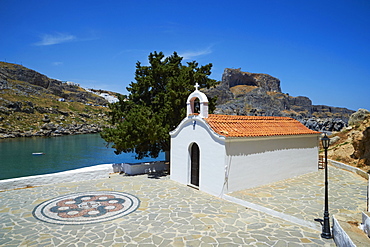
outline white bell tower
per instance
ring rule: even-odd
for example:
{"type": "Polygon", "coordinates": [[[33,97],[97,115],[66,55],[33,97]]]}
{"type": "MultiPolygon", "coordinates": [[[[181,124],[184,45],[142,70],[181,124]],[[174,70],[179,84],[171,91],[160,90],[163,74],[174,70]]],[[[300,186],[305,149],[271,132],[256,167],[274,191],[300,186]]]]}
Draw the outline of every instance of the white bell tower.
{"type": "Polygon", "coordinates": [[[197,82],[194,87],[195,87],[195,91],[190,94],[187,100],[187,116],[191,115],[195,113],[194,101],[198,98],[199,99],[200,107],[199,116],[202,118],[208,118],[208,99],[206,95],[198,90],[199,86],[199,85],[197,82]]]}

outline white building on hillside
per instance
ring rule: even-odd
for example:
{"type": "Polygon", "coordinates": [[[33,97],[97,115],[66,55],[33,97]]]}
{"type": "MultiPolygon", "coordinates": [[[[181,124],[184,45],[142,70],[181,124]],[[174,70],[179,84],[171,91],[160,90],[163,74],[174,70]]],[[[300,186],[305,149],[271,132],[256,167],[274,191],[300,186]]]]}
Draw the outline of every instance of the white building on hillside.
{"type": "Polygon", "coordinates": [[[110,103],[115,103],[119,101],[119,100],[118,98],[107,93],[102,93],[98,95],[104,98],[110,103]]]}
{"type": "Polygon", "coordinates": [[[81,84],[70,81],[66,81],[65,83],[70,86],[78,86],[79,88],[80,85],[81,84]]]}
{"type": "Polygon", "coordinates": [[[262,185],[318,170],[318,147],[320,133],[310,130],[296,120],[286,117],[270,117],[223,115],[208,114],[208,100],[205,94],[199,91],[196,84],[196,89],[187,99],[187,115],[175,130],[171,131],[171,152],[170,156],[171,174],[171,179],[217,196],[222,196],[222,194],[262,185]],[[200,106],[199,114],[195,112],[194,101],[199,98],[200,106]]]}

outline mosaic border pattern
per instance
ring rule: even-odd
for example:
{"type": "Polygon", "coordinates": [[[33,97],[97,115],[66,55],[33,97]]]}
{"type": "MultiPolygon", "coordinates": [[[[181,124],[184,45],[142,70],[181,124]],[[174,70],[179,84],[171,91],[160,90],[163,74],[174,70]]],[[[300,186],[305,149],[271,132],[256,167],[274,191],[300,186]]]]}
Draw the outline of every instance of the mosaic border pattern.
{"type": "Polygon", "coordinates": [[[46,201],[36,206],[32,213],[35,218],[48,223],[64,225],[75,225],[97,223],[116,219],[136,211],[140,204],[140,200],[136,197],[130,194],[122,192],[106,191],[96,191],[94,192],[83,192],[63,195],[46,201]]]}

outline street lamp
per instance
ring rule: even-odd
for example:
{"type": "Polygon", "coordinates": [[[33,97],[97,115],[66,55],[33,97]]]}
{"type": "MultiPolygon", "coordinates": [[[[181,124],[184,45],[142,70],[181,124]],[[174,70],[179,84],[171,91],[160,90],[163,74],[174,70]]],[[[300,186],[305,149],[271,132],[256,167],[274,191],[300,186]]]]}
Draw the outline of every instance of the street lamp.
{"type": "Polygon", "coordinates": [[[328,205],[328,175],[327,156],[327,151],[330,144],[330,140],[325,133],[325,137],[321,138],[322,145],[325,151],[325,200],[324,219],[322,228],[322,232],[321,236],[326,239],[328,239],[332,238],[330,230],[329,214],[328,205]]]}

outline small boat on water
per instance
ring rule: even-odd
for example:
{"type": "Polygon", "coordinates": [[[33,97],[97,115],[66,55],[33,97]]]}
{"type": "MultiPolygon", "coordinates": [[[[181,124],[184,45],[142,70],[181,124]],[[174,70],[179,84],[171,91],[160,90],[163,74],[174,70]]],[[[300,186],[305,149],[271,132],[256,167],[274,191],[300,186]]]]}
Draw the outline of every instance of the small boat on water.
{"type": "Polygon", "coordinates": [[[45,153],[41,152],[34,152],[36,153],[32,153],[32,155],[45,155],[45,153]]]}

